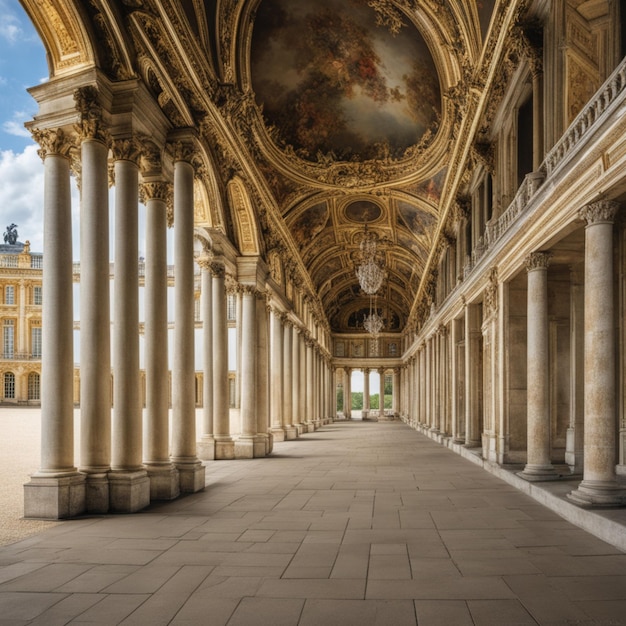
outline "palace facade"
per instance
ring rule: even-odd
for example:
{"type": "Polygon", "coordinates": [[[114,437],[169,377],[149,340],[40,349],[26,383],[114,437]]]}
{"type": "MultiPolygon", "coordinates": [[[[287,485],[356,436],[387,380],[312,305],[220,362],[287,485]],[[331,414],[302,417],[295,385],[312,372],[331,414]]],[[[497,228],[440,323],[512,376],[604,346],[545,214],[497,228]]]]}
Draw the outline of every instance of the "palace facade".
{"type": "Polygon", "coordinates": [[[626,18],[617,0],[422,0],[340,1],[252,0],[222,2],[21,0],[48,50],[50,80],[29,90],[40,108],[28,126],[40,147],[45,170],[42,378],[42,463],[25,487],[26,516],[64,519],[87,512],[139,511],[153,499],[169,499],[205,488],[205,461],[269,456],[275,441],[296,437],[336,418],[336,387],[349,399],[352,370],[374,370],[393,379],[394,413],[409,425],[458,450],[470,450],[486,464],[516,468],[527,481],[558,480],[563,474],[581,476],[568,498],[584,507],[626,505],[620,476],[626,469],[626,272],[626,231],[622,205],[626,188],[626,18]],[[73,438],[72,251],[65,243],[70,216],[70,175],[76,176],[81,190],[80,389],[80,456],[75,459],[73,438]],[[201,268],[203,424],[196,430],[194,262],[201,268]],[[138,202],[146,204],[144,349],[139,348],[138,202]],[[238,375],[229,383],[227,294],[237,294],[238,375]],[[166,231],[174,233],[173,339],[168,357],[166,231]],[[142,421],[140,352],[145,362],[146,417],[142,421]],[[239,403],[237,428],[230,424],[232,394],[239,403]],[[119,278],[109,290],[109,251],[119,278]],[[172,423],[168,425],[170,358],[172,423]],[[111,211],[115,217],[115,236],[108,238],[111,211]],[[115,186],[114,206],[109,207],[109,184],[115,186]]]}

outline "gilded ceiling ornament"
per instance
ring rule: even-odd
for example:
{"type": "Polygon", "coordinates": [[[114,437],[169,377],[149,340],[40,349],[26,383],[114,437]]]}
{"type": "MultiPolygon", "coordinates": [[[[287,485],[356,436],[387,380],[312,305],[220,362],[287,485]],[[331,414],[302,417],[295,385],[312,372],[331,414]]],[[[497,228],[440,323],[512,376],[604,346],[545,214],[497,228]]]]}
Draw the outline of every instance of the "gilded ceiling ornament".
{"type": "Polygon", "coordinates": [[[92,19],[98,33],[97,40],[99,44],[102,48],[100,56],[103,67],[111,77],[117,80],[128,80],[134,76],[132,70],[123,62],[118,43],[115,38],[114,34],[109,27],[110,22],[107,13],[102,11],[102,3],[98,0],[90,0],[89,5],[93,7],[94,13],[92,19]]]}
{"type": "Polygon", "coordinates": [[[376,20],[377,25],[387,27],[393,35],[397,35],[402,27],[406,26],[402,19],[402,14],[391,0],[368,0],[368,6],[373,8],[377,15],[376,20]]]}

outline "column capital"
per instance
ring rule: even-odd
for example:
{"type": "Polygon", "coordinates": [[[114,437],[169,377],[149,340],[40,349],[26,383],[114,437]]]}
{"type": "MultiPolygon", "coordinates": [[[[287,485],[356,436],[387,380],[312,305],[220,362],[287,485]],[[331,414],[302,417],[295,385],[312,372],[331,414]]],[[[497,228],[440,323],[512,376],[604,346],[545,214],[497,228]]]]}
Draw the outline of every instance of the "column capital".
{"type": "Polygon", "coordinates": [[[81,140],[86,140],[91,139],[100,141],[108,146],[110,141],[110,137],[107,125],[104,120],[102,108],[98,100],[98,89],[94,86],[86,86],[78,89],[74,92],[74,99],[80,118],[75,128],[81,140]]]}
{"type": "Polygon", "coordinates": [[[127,160],[132,162],[138,166],[142,155],[142,146],[139,139],[135,136],[125,138],[116,138],[111,141],[111,149],[114,161],[127,160]]]}
{"type": "Polygon", "coordinates": [[[526,271],[529,272],[536,270],[545,270],[548,268],[551,256],[553,256],[548,252],[532,252],[525,257],[525,263],[526,271]]]}
{"type": "Polygon", "coordinates": [[[586,222],[588,226],[599,223],[613,223],[617,212],[620,206],[618,202],[610,200],[601,200],[587,205],[581,208],[578,213],[580,218],[586,222]]]}
{"type": "Polygon", "coordinates": [[[178,139],[166,142],[166,150],[171,156],[174,162],[182,161],[193,164],[197,156],[197,148],[194,141],[190,140],[178,139]]]}
{"type": "Polygon", "coordinates": [[[159,182],[145,182],[140,185],[140,199],[142,203],[155,199],[158,200],[162,200],[166,202],[170,199],[172,192],[172,185],[163,181],[159,182]]]}
{"type": "Polygon", "coordinates": [[[47,155],[57,155],[69,158],[71,150],[76,146],[71,137],[61,128],[53,129],[43,129],[33,128],[31,131],[34,141],[40,145],[38,152],[39,156],[43,161],[47,155]]]}

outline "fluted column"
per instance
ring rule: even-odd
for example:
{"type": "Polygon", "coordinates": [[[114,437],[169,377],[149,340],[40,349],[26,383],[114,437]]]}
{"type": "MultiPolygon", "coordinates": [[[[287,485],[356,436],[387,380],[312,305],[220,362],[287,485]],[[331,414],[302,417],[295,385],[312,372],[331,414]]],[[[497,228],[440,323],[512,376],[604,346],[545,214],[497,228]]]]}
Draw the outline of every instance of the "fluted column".
{"type": "Polygon", "coordinates": [[[579,216],[586,222],[585,235],[584,331],[584,465],[583,480],[575,491],[568,494],[568,498],[583,506],[620,506],[626,504],[626,492],[618,483],[616,477],[616,373],[615,369],[616,359],[613,253],[613,222],[619,206],[615,201],[600,201],[582,208],[579,216]]]}
{"type": "Polygon", "coordinates": [[[236,318],[235,322],[236,326],[236,362],[235,385],[235,408],[240,408],[241,404],[241,396],[242,392],[241,383],[241,373],[242,351],[242,329],[241,325],[243,301],[241,292],[239,290],[234,296],[236,300],[236,318]]]}
{"type": "Polygon", "coordinates": [[[377,371],[379,378],[379,419],[384,419],[384,375],[384,368],[379,368],[377,371]]]}
{"type": "Polygon", "coordinates": [[[199,257],[197,262],[201,269],[201,314],[203,330],[202,337],[203,389],[202,430],[197,446],[198,457],[203,460],[215,460],[215,455],[213,389],[213,303],[211,261],[209,256],[199,257]]]}
{"type": "Polygon", "coordinates": [[[146,206],[145,312],[145,326],[144,331],[145,347],[146,406],[144,449],[144,464],[150,478],[150,497],[154,500],[168,500],[177,497],[180,492],[178,471],[172,463],[169,454],[169,389],[167,293],[167,200],[170,196],[171,187],[163,182],[145,182],[140,189],[146,206]]]}
{"type": "Polygon", "coordinates": [[[535,252],[526,257],[526,266],[528,278],[527,313],[527,463],[520,476],[533,481],[555,479],[557,475],[550,458],[550,386],[549,349],[548,294],[548,284],[547,273],[550,255],[543,252],[535,252]]]}
{"type": "Polygon", "coordinates": [[[211,266],[212,272],[213,334],[212,338],[213,350],[213,409],[215,452],[215,459],[234,459],[234,444],[230,431],[230,419],[228,389],[228,344],[227,321],[227,300],[225,284],[225,268],[222,260],[214,260],[211,266]]]}
{"type": "Polygon", "coordinates": [[[143,432],[140,390],[139,359],[139,324],[138,229],[139,171],[137,163],[140,147],[134,139],[113,141],[115,188],[115,237],[113,355],[114,376],[113,386],[112,456],[109,477],[110,509],[117,512],[136,512],[148,506],[150,499],[150,481],[142,463],[143,432]]]}
{"type": "Polygon", "coordinates": [[[63,131],[59,130],[33,131],[34,138],[41,146],[40,154],[44,162],[44,187],[43,230],[46,261],[43,271],[43,289],[45,293],[42,309],[43,327],[42,346],[41,433],[41,449],[40,466],[24,487],[24,517],[60,519],[81,515],[85,508],[85,480],[74,465],[73,376],[73,291],[71,234],[67,227],[72,224],[71,213],[70,170],[69,153],[71,146],[63,131]]]}
{"type": "Polygon", "coordinates": [[[91,513],[106,513],[109,509],[109,487],[107,474],[110,468],[111,456],[111,366],[109,255],[108,146],[109,137],[104,130],[101,117],[102,113],[94,90],[86,88],[77,92],[76,97],[81,114],[81,197],[80,242],[81,278],[80,291],[80,337],[81,461],[80,470],[86,474],[86,512],[91,513]]]}
{"type": "Polygon", "coordinates": [[[273,308],[270,312],[270,359],[271,393],[270,397],[271,405],[271,431],[275,441],[284,441],[286,437],[283,425],[283,332],[280,312],[273,308]]]}
{"type": "Polygon", "coordinates": [[[306,418],[307,432],[313,432],[315,428],[314,425],[314,417],[313,394],[315,393],[314,380],[314,349],[312,340],[308,339],[306,342],[306,387],[305,402],[306,418]]]}
{"type": "Polygon", "coordinates": [[[174,272],[175,279],[174,328],[174,348],[172,372],[172,430],[171,457],[179,472],[181,492],[196,492],[205,488],[205,469],[196,456],[195,375],[195,365],[194,275],[194,169],[192,163],[194,148],[191,143],[176,141],[169,145],[174,161],[174,272]]]}
{"type": "Polygon", "coordinates": [[[294,425],[293,400],[292,394],[293,390],[293,325],[289,320],[285,318],[283,324],[283,379],[282,383],[283,387],[283,421],[286,439],[293,439],[297,438],[297,430],[294,425]]]}

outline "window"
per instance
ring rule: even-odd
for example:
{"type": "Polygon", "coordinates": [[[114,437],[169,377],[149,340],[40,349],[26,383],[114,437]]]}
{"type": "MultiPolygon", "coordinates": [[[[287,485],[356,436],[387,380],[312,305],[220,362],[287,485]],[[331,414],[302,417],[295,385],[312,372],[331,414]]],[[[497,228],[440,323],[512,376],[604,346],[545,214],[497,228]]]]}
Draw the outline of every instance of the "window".
{"type": "Polygon", "coordinates": [[[42,305],[42,287],[40,286],[34,286],[33,291],[33,304],[36,305],[42,305]]]}
{"type": "Polygon", "coordinates": [[[42,354],[42,331],[41,327],[37,326],[33,326],[31,329],[31,353],[32,357],[37,358],[41,358],[42,354]]]}
{"type": "Polygon", "coordinates": [[[200,311],[200,298],[196,297],[194,300],[194,320],[198,322],[201,318],[200,311]]]}
{"type": "Polygon", "coordinates": [[[29,374],[28,381],[28,400],[40,400],[40,374],[33,372],[29,374]]]}
{"type": "Polygon", "coordinates": [[[7,399],[15,399],[15,375],[11,372],[7,372],[4,376],[4,397],[7,399]]]}
{"type": "Polygon", "coordinates": [[[390,357],[396,357],[398,352],[398,344],[394,342],[390,343],[389,342],[388,348],[390,357]]]}
{"type": "Polygon", "coordinates": [[[31,268],[36,269],[42,269],[43,267],[43,256],[41,255],[31,255],[31,268]]]}
{"type": "Polygon", "coordinates": [[[236,308],[237,296],[234,294],[228,294],[227,301],[227,321],[236,321],[236,308]]]}
{"type": "Polygon", "coordinates": [[[14,320],[10,319],[4,320],[3,333],[3,352],[4,358],[13,358],[14,354],[14,320]]]}
{"type": "Polygon", "coordinates": [[[10,285],[9,285],[5,287],[5,304],[10,305],[11,305],[15,304],[14,299],[14,287],[10,285]]]}

